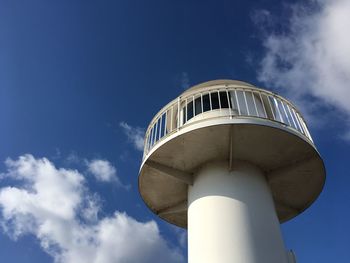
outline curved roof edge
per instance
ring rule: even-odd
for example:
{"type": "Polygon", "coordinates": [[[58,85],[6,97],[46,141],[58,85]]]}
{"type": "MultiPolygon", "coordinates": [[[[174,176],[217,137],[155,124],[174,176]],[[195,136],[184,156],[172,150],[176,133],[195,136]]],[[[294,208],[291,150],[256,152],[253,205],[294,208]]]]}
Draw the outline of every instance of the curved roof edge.
{"type": "Polygon", "coordinates": [[[243,81],[227,79],[220,79],[216,80],[213,80],[198,84],[191,87],[182,93],[187,93],[187,92],[199,89],[216,85],[231,85],[229,84],[238,85],[243,85],[248,86],[255,87],[255,86],[249,83],[243,81]]]}

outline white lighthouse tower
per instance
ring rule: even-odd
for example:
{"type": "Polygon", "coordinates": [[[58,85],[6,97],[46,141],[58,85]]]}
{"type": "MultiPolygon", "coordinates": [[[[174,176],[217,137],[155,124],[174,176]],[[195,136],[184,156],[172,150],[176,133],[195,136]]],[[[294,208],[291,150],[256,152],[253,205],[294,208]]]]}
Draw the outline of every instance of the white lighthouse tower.
{"type": "Polygon", "coordinates": [[[285,263],[296,262],[292,255],[285,250],[281,234],[280,224],[298,215],[312,204],[321,192],[325,181],[325,170],[323,162],[314,144],[303,118],[294,105],[282,97],[244,82],[231,80],[214,80],[197,85],[187,90],[160,110],[152,120],[146,132],[144,154],[139,177],[139,190],[144,201],[153,212],[170,223],[188,229],[188,263],[285,263]]]}

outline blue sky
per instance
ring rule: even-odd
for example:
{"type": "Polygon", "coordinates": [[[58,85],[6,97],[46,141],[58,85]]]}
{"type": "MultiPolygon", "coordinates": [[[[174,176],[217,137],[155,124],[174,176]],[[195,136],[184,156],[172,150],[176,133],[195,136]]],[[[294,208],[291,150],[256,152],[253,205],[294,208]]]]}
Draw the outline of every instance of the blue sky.
{"type": "Polygon", "coordinates": [[[350,133],[350,38],[348,32],[350,25],[350,2],[345,0],[283,1],[272,0],[240,1],[50,1],[38,0],[26,1],[0,0],[0,252],[1,262],[55,262],[102,262],[186,262],[186,232],[161,221],[147,209],[138,193],[137,178],[142,155],[142,136],[153,115],[164,105],[188,87],[208,80],[224,78],[243,80],[279,93],[298,105],[307,119],[315,142],[324,159],[327,171],[327,180],[324,190],[313,206],[296,218],[281,226],[286,247],[295,251],[299,262],[348,262],[350,207],[349,178],[348,174],[350,133]]]}

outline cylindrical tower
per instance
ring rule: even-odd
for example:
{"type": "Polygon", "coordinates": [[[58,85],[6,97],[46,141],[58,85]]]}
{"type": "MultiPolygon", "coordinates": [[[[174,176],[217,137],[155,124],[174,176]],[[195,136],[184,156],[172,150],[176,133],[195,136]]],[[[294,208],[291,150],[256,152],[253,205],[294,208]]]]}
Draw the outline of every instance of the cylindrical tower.
{"type": "Polygon", "coordinates": [[[153,212],[168,222],[188,229],[188,262],[196,263],[290,263],[289,257],[285,251],[279,224],[293,218],[310,206],[321,192],[325,181],[325,169],[321,158],[313,142],[304,120],[294,105],[282,97],[244,82],[231,80],[214,80],[192,87],[161,109],[152,120],[146,132],[144,154],[139,177],[139,190],[144,201],[153,212]]]}

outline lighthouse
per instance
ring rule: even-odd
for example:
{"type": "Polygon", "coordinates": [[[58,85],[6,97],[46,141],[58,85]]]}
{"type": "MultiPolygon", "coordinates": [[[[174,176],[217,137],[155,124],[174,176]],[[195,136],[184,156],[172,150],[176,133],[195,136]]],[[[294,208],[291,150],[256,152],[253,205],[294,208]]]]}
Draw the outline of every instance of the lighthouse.
{"type": "Polygon", "coordinates": [[[280,224],[294,218],[310,206],[320,194],[324,185],[326,173],[323,161],[314,143],[304,119],[296,107],[283,97],[245,82],[234,80],[214,80],[191,87],[166,105],[156,114],[150,123],[146,132],[143,158],[139,175],[139,191],[146,205],[158,216],[168,222],[188,230],[188,263],[296,263],[293,253],[286,250],[281,233],[280,224]]]}

